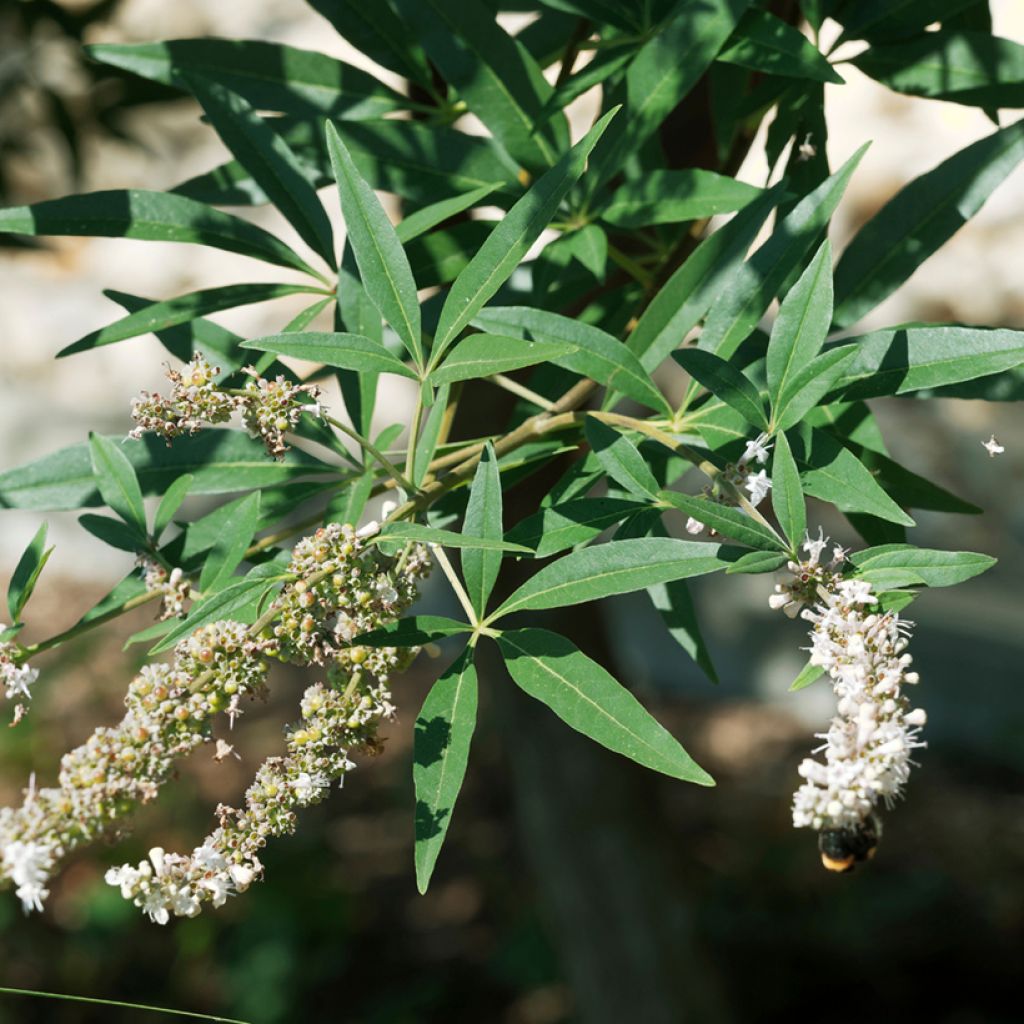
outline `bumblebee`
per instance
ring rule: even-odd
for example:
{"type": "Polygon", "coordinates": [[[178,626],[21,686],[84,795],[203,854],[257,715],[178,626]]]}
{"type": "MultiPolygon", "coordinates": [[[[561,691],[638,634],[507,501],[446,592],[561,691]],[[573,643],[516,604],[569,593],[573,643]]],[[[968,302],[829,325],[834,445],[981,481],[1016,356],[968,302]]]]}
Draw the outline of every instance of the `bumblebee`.
{"type": "Polygon", "coordinates": [[[882,830],[880,821],[876,815],[872,814],[856,828],[840,829],[827,829],[819,833],[818,846],[823,866],[828,870],[839,873],[847,873],[853,870],[857,864],[869,860],[874,856],[882,830]]]}

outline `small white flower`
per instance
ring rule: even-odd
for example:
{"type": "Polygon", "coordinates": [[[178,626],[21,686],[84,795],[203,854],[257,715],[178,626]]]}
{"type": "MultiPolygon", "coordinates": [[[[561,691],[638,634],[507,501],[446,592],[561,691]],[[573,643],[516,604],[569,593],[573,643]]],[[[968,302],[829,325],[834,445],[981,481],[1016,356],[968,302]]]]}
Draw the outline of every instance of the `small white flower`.
{"type": "Polygon", "coordinates": [[[981,443],[988,453],[990,457],[994,458],[995,456],[1005,452],[1005,448],[1003,445],[999,444],[993,433],[988,441],[981,442],[981,443]]]}
{"type": "Polygon", "coordinates": [[[755,507],[761,503],[768,494],[771,488],[771,481],[766,471],[762,469],[758,473],[749,475],[744,485],[746,489],[750,494],[750,501],[755,507]]]}
{"type": "Polygon", "coordinates": [[[705,524],[694,517],[689,517],[685,525],[686,532],[692,535],[699,535],[705,528],[705,524]]]}
{"type": "Polygon", "coordinates": [[[203,879],[200,885],[209,890],[212,894],[211,902],[216,909],[222,906],[235,885],[229,875],[224,874],[215,874],[203,879]]]}
{"type": "Polygon", "coordinates": [[[24,912],[42,911],[44,901],[49,894],[45,884],[54,865],[53,849],[43,844],[31,841],[16,840],[7,844],[3,850],[3,871],[9,877],[16,887],[15,893],[22,902],[24,912]]]}
{"type": "Polygon", "coordinates": [[[226,759],[227,757],[232,756],[239,760],[241,759],[239,754],[235,750],[233,746],[219,737],[216,741],[216,748],[213,759],[219,763],[226,759]]]}
{"type": "Polygon", "coordinates": [[[739,462],[746,463],[753,460],[762,465],[766,463],[769,456],[771,445],[767,434],[763,433],[753,440],[746,442],[745,451],[739,462]]]}

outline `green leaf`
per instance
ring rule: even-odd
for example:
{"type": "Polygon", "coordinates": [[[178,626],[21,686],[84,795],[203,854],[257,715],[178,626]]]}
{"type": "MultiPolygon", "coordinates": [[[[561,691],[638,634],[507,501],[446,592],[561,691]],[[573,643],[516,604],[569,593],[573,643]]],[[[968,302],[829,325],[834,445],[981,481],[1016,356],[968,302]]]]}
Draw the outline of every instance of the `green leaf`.
{"type": "Polygon", "coordinates": [[[672,358],[698,382],[744,417],[750,424],[762,430],[768,427],[768,418],[758,389],[742,372],[723,359],[708,351],[696,348],[682,348],[672,352],[672,358]]]}
{"type": "Polygon", "coordinates": [[[397,522],[389,525],[373,540],[396,541],[417,541],[429,544],[436,544],[443,547],[470,548],[498,552],[504,552],[533,555],[533,551],[525,546],[490,537],[472,536],[414,523],[397,522]]]}
{"type": "Polygon", "coordinates": [[[654,500],[659,488],[659,484],[637,447],[626,437],[618,431],[589,415],[584,423],[584,430],[587,440],[609,477],[633,495],[654,500]]]}
{"type": "Polygon", "coordinates": [[[519,338],[485,333],[470,334],[461,341],[448,353],[440,367],[431,373],[430,378],[436,384],[486,377],[496,373],[502,373],[548,361],[575,351],[575,346],[561,342],[525,341],[519,338]]]}
{"type": "Polygon", "coordinates": [[[85,514],[78,518],[79,524],[88,532],[109,546],[133,553],[141,552],[147,547],[145,535],[135,526],[113,517],[85,514]]]}
{"type": "Polygon", "coordinates": [[[940,325],[889,328],[846,340],[855,349],[856,355],[846,366],[834,389],[846,400],[906,394],[914,391],[967,381],[1024,365],[1024,331],[1015,331],[940,325]]]}
{"type": "Polygon", "coordinates": [[[707,237],[672,275],[645,309],[627,342],[628,347],[639,359],[644,369],[649,372],[657,368],[674,348],[680,347],[687,334],[706,313],[717,295],[721,293],[728,279],[737,269],[764,222],[782,195],[780,186],[773,186],[741,211],[725,225],[707,237]]]}
{"type": "Polygon", "coordinates": [[[784,547],[783,542],[766,527],[752,518],[740,509],[707,499],[666,490],[660,492],[659,498],[665,503],[724,535],[758,549],[778,549],[784,547]]]}
{"type": "Polygon", "coordinates": [[[804,425],[792,435],[793,453],[801,473],[802,484],[806,494],[832,503],[842,512],[864,512],[890,522],[908,526],[916,524],[882,489],[870,472],[856,456],[825,431],[814,429],[804,425]]]}
{"type": "Polygon", "coordinates": [[[832,317],[833,297],[831,247],[827,238],[818,250],[811,262],[782,302],[771,332],[766,360],[767,379],[773,407],[777,405],[793,379],[819,352],[825,340],[832,317]]]}
{"type": "MultiPolygon", "coordinates": [[[[843,29],[842,39],[857,38],[880,40],[910,36],[923,31],[928,25],[941,21],[946,28],[947,22],[967,8],[978,5],[978,0],[886,0],[860,0],[856,5],[849,5],[841,13],[843,29]]],[[[988,6],[987,0],[982,0],[984,7],[988,6]]]]}
{"type": "Polygon", "coordinates": [[[422,364],[421,320],[415,282],[406,254],[391,222],[373,191],[357,170],[347,149],[334,126],[328,121],[326,128],[326,139],[348,234],[347,239],[352,248],[363,284],[371,300],[398,335],[418,365],[422,364]]]}
{"type": "MultiPolygon", "coordinates": [[[[312,456],[292,447],[280,460],[268,460],[263,444],[236,430],[212,430],[177,438],[172,448],[153,435],[127,444],[122,450],[134,467],[144,495],[162,494],[183,473],[194,474],[192,494],[217,494],[272,486],[312,472],[327,473],[333,469],[312,456]]],[[[89,444],[81,443],[51,453],[29,463],[0,473],[0,508],[47,509],[75,509],[103,504],[91,466],[89,444]]],[[[116,436],[106,439],[118,446],[123,438],[116,436]]]]}
{"type": "Polygon", "coordinates": [[[859,230],[842,255],[835,276],[836,298],[835,327],[843,328],[855,323],[903,284],[939,248],[979,211],[991,194],[1024,157],[1024,120],[973,143],[907,185],[859,230]]]}
{"type": "Polygon", "coordinates": [[[304,169],[283,138],[271,129],[244,98],[215,79],[189,74],[186,79],[189,89],[197,98],[222,141],[305,242],[333,268],[337,265],[331,224],[304,169]]]}
{"type": "Polygon", "coordinates": [[[493,11],[481,0],[398,0],[397,6],[403,20],[409,25],[443,78],[459,93],[470,109],[514,158],[531,170],[554,165],[568,140],[568,130],[564,115],[558,110],[553,119],[543,123],[540,116],[552,91],[535,61],[499,24],[493,11]]]}
{"type": "MultiPolygon", "coordinates": [[[[416,487],[420,487],[427,475],[430,463],[435,457],[442,426],[448,414],[449,401],[451,387],[447,384],[442,384],[433,398],[433,403],[420,432],[415,448],[412,481],[416,487]]],[[[430,384],[423,384],[423,390],[429,394],[430,384]]]]}
{"type": "Polygon", "coordinates": [[[303,332],[296,334],[289,333],[256,338],[242,343],[242,348],[271,352],[339,368],[367,373],[390,373],[417,380],[416,373],[388,350],[382,343],[360,335],[341,332],[303,332]]]}
{"type": "Polygon", "coordinates": [[[456,196],[438,201],[420,209],[404,217],[400,223],[396,225],[396,234],[404,246],[414,239],[447,220],[478,205],[480,201],[493,193],[498,188],[498,183],[490,183],[456,196]]]}
{"type": "Polygon", "coordinates": [[[554,166],[532,185],[492,232],[453,284],[444,302],[435,334],[435,360],[443,352],[511,274],[555,214],[562,200],[583,172],[588,156],[616,112],[612,110],[603,116],[554,166]]]}
{"type": "Polygon", "coordinates": [[[823,232],[865,150],[865,144],[840,169],[800,201],[786,216],[768,239],[738,271],[728,290],[722,292],[712,305],[699,341],[700,348],[728,358],[753,330],[786,280],[823,232]]]}
{"type": "Polygon", "coordinates": [[[467,623],[440,616],[410,616],[358,636],[351,641],[352,646],[416,647],[439,641],[453,636],[472,632],[473,627],[467,623]]]}
{"type": "Polygon", "coordinates": [[[762,190],[724,175],[705,170],[691,168],[678,170],[654,170],[637,179],[627,181],[613,193],[609,205],[600,211],[601,219],[620,228],[673,223],[707,217],[740,209],[762,195],[762,190]]]}
{"type": "Polygon", "coordinates": [[[154,538],[159,539],[189,492],[194,481],[193,475],[189,473],[183,473],[170,484],[161,499],[154,519],[153,534],[154,538]]]}
{"type": "Polygon", "coordinates": [[[875,44],[851,60],[860,71],[898,92],[973,106],[1015,108],[1024,107],[1024,45],[983,32],[948,30],[924,33],[911,40],[888,44],[875,44]]]}
{"type": "Polygon", "coordinates": [[[788,689],[788,692],[797,692],[809,686],[824,674],[824,669],[818,666],[808,663],[802,669],[788,689]]]}
{"type": "Polygon", "coordinates": [[[857,575],[866,578],[882,570],[903,572],[908,571],[917,575],[924,584],[930,587],[940,587],[956,585],[986,571],[996,563],[996,559],[986,555],[972,552],[928,549],[899,544],[890,544],[865,549],[851,555],[850,560],[857,569],[857,575]]]}
{"type": "MultiPolygon", "coordinates": [[[[464,520],[463,528],[468,534],[499,541],[503,539],[502,492],[500,474],[493,448],[489,442],[483,452],[472,482],[464,520]]],[[[482,617],[500,569],[501,552],[469,548],[463,551],[461,561],[466,590],[477,616],[482,617]]]]}
{"type": "Polygon", "coordinates": [[[473,663],[474,649],[468,647],[431,688],[415,724],[413,771],[416,801],[415,816],[415,859],[417,886],[420,893],[425,893],[450,823],[455,804],[465,776],[472,736],[476,725],[478,695],[477,674],[473,663]]]}
{"type": "Polygon", "coordinates": [[[799,475],[785,432],[779,432],[775,438],[772,471],[772,507],[785,535],[793,548],[797,547],[804,535],[807,524],[805,503],[799,475]]]}
{"type": "Polygon", "coordinates": [[[100,44],[85,47],[90,58],[159,83],[191,91],[184,74],[197,73],[214,80],[241,95],[256,109],[285,111],[308,118],[318,114],[344,120],[373,120],[393,111],[409,108],[409,101],[365,72],[322,54],[266,41],[201,38],[126,45],[100,44]]]}
{"type": "Polygon", "coordinates": [[[854,345],[843,345],[820,354],[804,365],[792,378],[773,409],[772,420],[775,431],[783,431],[795,425],[832,390],[857,353],[854,345]]]}
{"type": "Polygon", "coordinates": [[[558,85],[546,103],[541,116],[544,117],[557,110],[563,110],[576,98],[595,86],[600,85],[619,71],[632,60],[639,46],[627,42],[620,46],[596,51],[593,59],[580,70],[558,85]]]}
{"type": "Polygon", "coordinates": [[[399,19],[387,4],[368,5],[361,0],[309,0],[310,5],[328,20],[341,37],[377,64],[403,77],[408,77],[428,89],[433,87],[430,70],[423,52],[409,28],[399,19]]]}
{"type": "Polygon", "coordinates": [[[564,236],[568,250],[576,260],[588,270],[599,281],[603,281],[606,273],[608,241],[606,233],[599,225],[591,223],[564,236]]]}
{"type": "Polygon", "coordinates": [[[739,558],[726,569],[726,574],[760,574],[776,571],[788,561],[788,554],[774,552],[752,551],[739,558]]]}
{"type": "Polygon", "coordinates": [[[98,488],[106,505],[127,523],[134,526],[145,536],[147,527],[142,493],[135,469],[119,444],[105,436],[89,433],[89,448],[91,464],[98,488]]]}
{"type": "Polygon", "coordinates": [[[158,332],[193,320],[210,313],[266,301],[293,294],[316,292],[318,290],[305,285],[254,283],[230,285],[201,290],[150,304],[97,331],[92,332],[57,352],[58,358],[104,346],[144,334],[158,332]]]}
{"type": "Polygon", "coordinates": [[[12,574],[7,591],[7,603],[11,624],[19,622],[24,608],[32,594],[41,573],[55,547],[46,548],[48,524],[44,522],[40,527],[23,552],[12,574]]]}
{"type": "Polygon", "coordinates": [[[597,327],[550,312],[523,306],[497,306],[484,309],[474,317],[473,323],[487,330],[516,329],[529,332],[538,341],[562,343],[575,346],[576,352],[551,360],[555,365],[598,381],[654,409],[671,413],[669,406],[635,356],[619,340],[597,327]]]}
{"type": "Polygon", "coordinates": [[[678,779],[704,785],[714,785],[713,779],[696,764],[668,731],[649,714],[630,692],[623,687],[604,669],[581,652],[566,638],[539,628],[504,631],[497,641],[509,672],[516,684],[528,694],[546,705],[569,726],[608,749],[625,756],[644,766],[678,779]]]}
{"type": "Polygon", "coordinates": [[[37,236],[123,237],[143,240],[194,243],[240,254],[311,274],[315,273],[306,262],[272,234],[244,220],[183,196],[143,190],[110,190],[78,195],[0,210],[0,233],[37,236]]]}
{"type": "Polygon", "coordinates": [[[509,541],[526,545],[534,549],[535,557],[544,558],[593,539],[610,526],[649,506],[645,503],[616,498],[582,498],[570,499],[540,510],[519,522],[506,536],[509,541]]]}
{"type": "Polygon", "coordinates": [[[718,54],[716,59],[768,74],[793,77],[843,85],[844,80],[815,46],[811,44],[801,32],[774,15],[762,10],[750,10],[741,19],[729,43],[718,54]]]}
{"type": "Polygon", "coordinates": [[[204,593],[215,592],[225,580],[229,578],[241,562],[252,540],[259,523],[261,492],[255,491],[242,499],[237,505],[232,516],[224,522],[222,531],[206,557],[199,580],[199,590],[204,593]]]}
{"type": "Polygon", "coordinates": [[[643,538],[619,541],[578,550],[543,568],[515,591],[489,618],[493,621],[517,611],[562,607],[646,588],[657,583],[706,574],[726,568],[728,550],[719,545],[666,538],[643,538]]]}
{"type": "Polygon", "coordinates": [[[255,621],[256,609],[264,595],[286,577],[281,566],[271,562],[256,566],[243,578],[195,604],[185,619],[181,621],[147,653],[152,656],[170,649],[177,643],[202,625],[224,619],[231,619],[245,623],[255,621]]]}
{"type": "Polygon", "coordinates": [[[626,109],[595,154],[592,190],[608,181],[657,129],[702,77],[733,30],[740,16],[749,4],[749,0],[678,0],[671,9],[666,20],[638,51],[627,68],[623,85],[611,93],[609,103],[624,103],[626,109]]]}

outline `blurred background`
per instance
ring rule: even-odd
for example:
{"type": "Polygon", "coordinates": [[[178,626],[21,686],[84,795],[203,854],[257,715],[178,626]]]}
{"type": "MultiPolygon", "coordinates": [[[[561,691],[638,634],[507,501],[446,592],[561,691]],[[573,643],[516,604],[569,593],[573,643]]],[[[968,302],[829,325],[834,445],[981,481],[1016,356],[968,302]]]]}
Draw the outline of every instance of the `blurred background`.
{"type": "MultiPolygon", "coordinates": [[[[1024,417],[1018,407],[977,402],[892,400],[874,403],[895,458],[987,510],[974,518],[919,514],[916,544],[982,550],[1001,559],[993,572],[952,590],[925,593],[911,608],[929,743],[903,805],[889,816],[877,860],[850,877],[822,871],[812,835],[789,828],[789,803],[798,765],[831,712],[827,686],[786,694],[803,661],[803,628],[767,611],[768,576],[698,580],[693,590],[722,684],[715,688],[689,663],[641,597],[605,602],[589,653],[604,657],[719,782],[715,790],[698,789],[644,771],[579,739],[494,673],[485,674],[480,726],[463,795],[428,896],[416,895],[412,868],[411,734],[420,701],[445,660],[422,659],[395,687],[401,713],[382,758],[361,767],[327,804],[306,813],[299,835],[266,851],[267,881],[218,911],[159,929],[101,882],[107,865],[141,857],[151,845],[188,850],[209,830],[217,801],[236,802],[262,756],[278,751],[303,678],[282,672],[269,706],[246,716],[237,729],[241,763],[197,754],[124,844],[85,851],[59,876],[45,914],[26,919],[11,894],[0,895],[0,985],[152,1003],[260,1022],[587,1024],[895,1019],[967,1024],[1020,1021],[1019,984],[1024,942],[1024,608],[1024,417]],[[990,460],[980,445],[993,431],[1008,451],[990,460]]],[[[253,0],[241,5],[145,0],[0,0],[0,205],[107,187],[165,188],[219,163],[223,151],[189,100],[82,62],[79,43],[219,35],[275,40],[360,60],[302,0],[253,0]]],[[[154,298],[278,272],[210,250],[115,240],[68,239],[0,247],[0,469],[14,466],[98,431],[126,432],[130,396],[159,385],[165,350],[145,337],[55,363],[57,349],[119,315],[104,286],[154,298]]],[[[839,210],[834,239],[839,245],[904,183],[993,129],[978,110],[893,95],[844,65],[845,87],[826,86],[833,167],[869,138],[874,140],[839,210]]],[[[967,227],[870,318],[869,326],[929,319],[1024,328],[1024,168],[1017,169],[967,227]]],[[[142,649],[121,646],[152,614],[145,609],[43,658],[29,721],[0,737],[0,800],[17,801],[31,771],[50,785],[61,753],[119,715],[122,695],[142,649]]],[[[99,545],[67,513],[48,515],[56,550],[29,609],[29,643],[68,626],[130,569],[131,557],[99,545]]],[[[142,1013],[0,995],[0,1022],[141,1021],[142,1013]]],[[[39,523],[34,515],[4,511],[0,536],[0,585],[39,523]]],[[[289,313],[252,307],[221,318],[242,334],[270,333],[289,313]]],[[[995,32],[1024,42],[1024,4],[992,0],[995,32]]],[[[760,185],[765,172],[757,141],[740,177],[760,185]]],[[[384,401],[384,416],[400,419],[405,394],[398,387],[384,401]]],[[[257,222],[287,232],[268,210],[255,209],[257,222]]],[[[847,535],[816,506],[826,528],[847,535]]]]}

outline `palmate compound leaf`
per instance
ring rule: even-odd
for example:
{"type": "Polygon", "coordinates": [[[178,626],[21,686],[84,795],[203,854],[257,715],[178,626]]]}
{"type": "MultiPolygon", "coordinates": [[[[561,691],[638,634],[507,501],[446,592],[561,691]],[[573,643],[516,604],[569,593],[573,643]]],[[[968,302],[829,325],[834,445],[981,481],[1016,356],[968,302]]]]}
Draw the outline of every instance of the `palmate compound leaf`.
{"type": "Polygon", "coordinates": [[[644,766],[681,780],[707,786],[714,785],[714,781],[686,752],[674,737],[651,716],[635,697],[598,664],[581,652],[566,638],[542,629],[505,630],[497,639],[507,670],[517,685],[531,696],[545,704],[569,726],[608,749],[625,756],[644,766]]]}
{"type": "Polygon", "coordinates": [[[477,672],[473,663],[475,649],[468,647],[433,685],[416,720],[414,738],[413,773],[416,800],[415,817],[415,864],[418,890],[422,893],[426,891],[449,826],[455,803],[464,780],[472,737],[476,723],[478,696],[477,672]]]}
{"type": "Polygon", "coordinates": [[[444,302],[435,334],[434,363],[507,279],[554,216],[562,200],[582,174],[589,154],[616,113],[616,107],[603,116],[572,149],[565,153],[553,167],[537,180],[494,229],[454,282],[444,302]]]}
{"type": "Polygon", "coordinates": [[[237,253],[316,276],[315,271],[295,252],[269,232],[237,217],[183,196],[144,190],[109,190],[70,196],[29,205],[0,209],[0,233],[36,236],[70,236],[119,237],[155,241],[194,243],[237,253]]]}
{"type": "Polygon", "coordinates": [[[489,618],[493,621],[517,611],[561,607],[646,588],[652,584],[701,575],[725,569],[738,551],[721,545],[664,538],[641,538],[621,541],[578,550],[543,568],[515,591],[489,618]]]}

